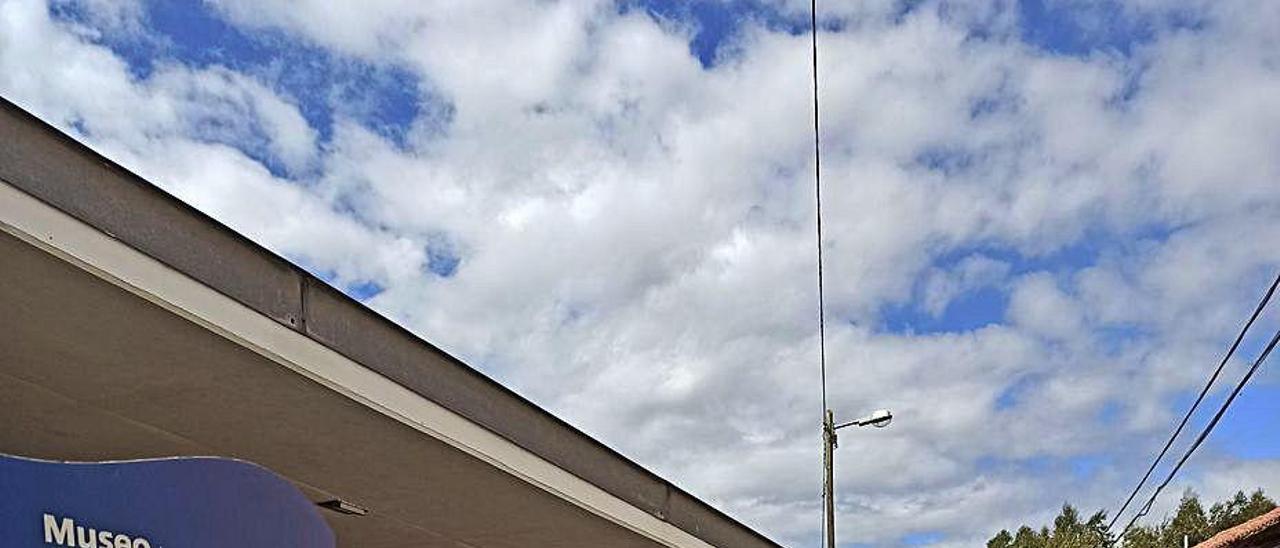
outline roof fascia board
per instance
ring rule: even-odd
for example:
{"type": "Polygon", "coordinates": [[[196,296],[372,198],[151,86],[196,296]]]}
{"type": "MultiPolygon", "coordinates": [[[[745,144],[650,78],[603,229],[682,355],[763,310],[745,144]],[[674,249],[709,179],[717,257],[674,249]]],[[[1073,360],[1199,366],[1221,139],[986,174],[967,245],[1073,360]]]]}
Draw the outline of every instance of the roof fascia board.
{"type": "Polygon", "coordinates": [[[776,543],[647,469],[399,325],[362,305],[294,264],[231,229],[0,96],[0,178],[29,195],[251,309],[434,402],[663,521],[669,522],[713,545],[749,548],[777,548],[776,543]]]}
{"type": "Polygon", "coordinates": [[[663,545],[682,548],[708,548],[712,545],[580,478],[499,435],[431,401],[298,332],[226,296],[29,195],[0,178],[0,229],[93,275],[176,314],[359,403],[455,447],[538,488],[663,545]]]}

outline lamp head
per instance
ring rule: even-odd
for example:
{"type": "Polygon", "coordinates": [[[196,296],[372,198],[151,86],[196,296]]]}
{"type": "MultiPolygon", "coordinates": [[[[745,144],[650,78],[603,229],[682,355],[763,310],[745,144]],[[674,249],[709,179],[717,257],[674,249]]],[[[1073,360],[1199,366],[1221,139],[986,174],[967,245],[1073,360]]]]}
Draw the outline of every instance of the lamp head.
{"type": "Polygon", "coordinates": [[[869,415],[864,424],[880,428],[887,427],[892,420],[892,413],[886,409],[879,409],[869,415]]]}

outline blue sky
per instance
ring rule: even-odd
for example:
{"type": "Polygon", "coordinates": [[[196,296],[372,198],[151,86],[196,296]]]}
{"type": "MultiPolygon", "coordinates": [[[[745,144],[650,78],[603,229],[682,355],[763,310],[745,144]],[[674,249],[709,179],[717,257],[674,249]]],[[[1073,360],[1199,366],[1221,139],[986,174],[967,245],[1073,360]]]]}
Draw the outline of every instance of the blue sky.
{"type": "MultiPolygon", "coordinates": [[[[402,139],[413,121],[421,116],[441,115],[440,110],[447,111],[447,105],[433,106],[419,94],[426,84],[415,74],[393,65],[380,65],[341,55],[290,38],[279,33],[248,33],[220,18],[206,3],[190,1],[145,2],[146,35],[122,32],[105,32],[98,42],[110,48],[128,63],[131,74],[138,78],[147,78],[158,64],[177,63],[193,67],[225,66],[238,71],[261,75],[279,92],[294,100],[309,123],[318,130],[323,140],[331,138],[335,109],[355,109],[351,113],[372,129],[395,140],[402,139]]],[[[53,4],[54,17],[75,22],[86,22],[86,4],[68,2],[53,4]]],[[[246,147],[245,152],[268,166],[278,175],[289,175],[262,150],[246,147]]]]}
{"type": "MultiPolygon", "coordinates": [[[[789,544],[817,545],[811,429],[815,350],[807,3],[746,0],[479,3],[436,8],[375,1],[358,9],[304,2],[295,6],[241,1],[0,0],[11,16],[0,25],[0,92],[192,204],[294,261],[651,468],[789,544]],[[731,425],[710,429],[710,417],[732,416],[731,425]]],[[[856,546],[961,546],[1057,510],[1064,498],[1087,508],[1113,507],[1181,415],[1280,263],[1274,242],[1280,214],[1274,183],[1280,164],[1269,144],[1280,138],[1272,31],[1259,25],[1276,9],[1246,2],[920,0],[893,2],[820,2],[829,339],[833,402],[839,412],[892,405],[903,420],[840,453],[873,465],[841,467],[841,527],[856,546]],[[973,509],[974,520],[947,513],[957,505],[973,509]]],[[[1178,485],[1208,494],[1280,483],[1280,444],[1271,442],[1280,375],[1264,367],[1178,485]]],[[[1210,413],[1280,321],[1274,311],[1261,322],[1201,414],[1210,413]]]]}

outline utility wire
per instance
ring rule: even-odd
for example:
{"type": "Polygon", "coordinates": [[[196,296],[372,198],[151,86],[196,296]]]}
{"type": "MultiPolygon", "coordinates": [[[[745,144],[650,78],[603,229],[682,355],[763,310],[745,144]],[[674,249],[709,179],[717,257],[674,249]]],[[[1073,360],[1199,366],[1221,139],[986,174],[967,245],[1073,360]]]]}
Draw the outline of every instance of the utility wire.
{"type": "Polygon", "coordinates": [[[1136,521],[1148,513],[1160,493],[1172,480],[1181,468],[1205,440],[1219,422],[1235,399],[1272,351],[1280,340],[1280,330],[1277,331],[1263,351],[1255,361],[1249,370],[1236,386],[1228,398],[1224,402],[1213,418],[1184,454],[1162,483],[1155,490],[1139,512],[1132,518],[1121,533],[1120,539],[1132,528],[1136,521]]]}
{"type": "Polygon", "coordinates": [[[825,334],[825,309],[823,263],[822,195],[821,188],[820,133],[819,110],[817,27],[816,0],[811,0],[812,79],[813,85],[813,124],[815,196],[817,265],[818,309],[822,402],[824,418],[827,408],[825,334]]]}
{"type": "Polygon", "coordinates": [[[1113,517],[1107,528],[1109,532],[1143,487],[1159,463],[1164,457],[1185,427],[1216,381],[1250,329],[1270,301],[1280,283],[1280,274],[1268,289],[1248,320],[1243,327],[1192,405],[1189,409],[1139,482],[1133,489],[1123,504],[1113,517]]]}
{"type": "MultiPolygon", "coordinates": [[[[822,414],[824,436],[826,436],[827,404],[825,334],[825,306],[823,264],[822,197],[821,186],[821,163],[818,70],[818,61],[816,0],[811,0],[811,42],[813,118],[813,126],[816,234],[819,343],[819,348],[822,414]]],[[[821,528],[824,537],[826,533],[826,519],[823,519],[821,528]]],[[[823,503],[826,503],[826,489],[823,490],[823,503]]]]}

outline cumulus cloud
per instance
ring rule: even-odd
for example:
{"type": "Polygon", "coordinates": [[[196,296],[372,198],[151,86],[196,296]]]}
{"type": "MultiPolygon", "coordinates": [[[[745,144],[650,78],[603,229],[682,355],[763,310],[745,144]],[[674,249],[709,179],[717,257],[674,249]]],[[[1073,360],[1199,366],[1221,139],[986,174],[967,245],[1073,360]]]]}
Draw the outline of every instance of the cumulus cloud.
{"type": "MultiPolygon", "coordinates": [[[[351,10],[326,3],[211,2],[213,13],[247,33],[264,33],[416,74],[419,100],[439,107],[409,122],[405,140],[390,139],[356,110],[338,111],[324,134],[270,75],[166,57],[144,76],[92,31],[149,33],[144,13],[123,2],[81,2],[76,20],[60,19],[40,0],[6,0],[0,3],[0,92],[244,233],[344,285],[374,283],[370,305],[655,470],[788,545],[816,545],[819,517],[818,384],[808,37],[748,16],[708,67],[689,48],[698,26],[603,2],[366,2],[351,10]]],[[[1066,498],[1089,509],[1115,504],[1177,412],[1171,402],[1199,383],[1280,259],[1279,68],[1275,4],[1230,1],[1176,6],[1145,0],[1115,5],[1130,18],[1147,18],[1152,33],[1124,48],[1065,54],[1024,39],[1024,15],[1009,1],[824,3],[821,42],[830,401],[842,417],[883,405],[900,417],[891,430],[847,433],[838,454],[840,529],[844,541],[893,547],[909,534],[937,534],[939,546],[975,545],[1002,527],[1048,518],[1066,498]],[[976,328],[898,329],[885,320],[891,309],[932,321],[967,312],[955,303],[973,294],[997,295],[1000,319],[976,328]]],[[[1207,460],[1197,483],[1214,492],[1274,482],[1274,461],[1242,464],[1222,455],[1207,460]]],[[[807,3],[778,2],[770,16],[804,21],[807,3]]]]}

